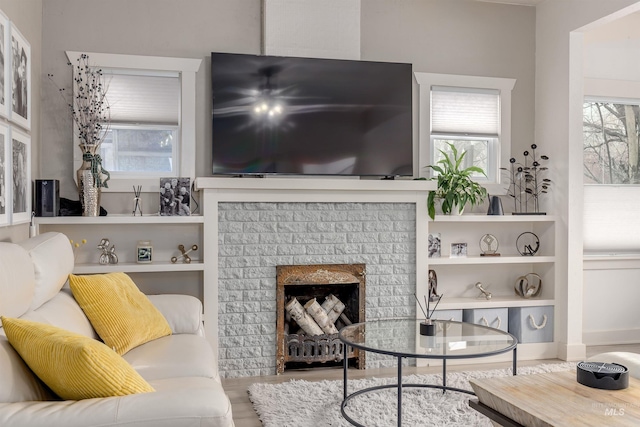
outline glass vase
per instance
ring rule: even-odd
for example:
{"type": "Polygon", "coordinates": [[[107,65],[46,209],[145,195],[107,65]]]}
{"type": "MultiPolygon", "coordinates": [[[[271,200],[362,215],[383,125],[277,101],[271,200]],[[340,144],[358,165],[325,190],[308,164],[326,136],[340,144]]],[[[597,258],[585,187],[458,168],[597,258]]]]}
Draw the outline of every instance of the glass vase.
{"type": "Polygon", "coordinates": [[[83,155],[83,160],[81,165],[77,172],[77,182],[79,195],[79,199],[81,203],[83,216],[95,217],[100,215],[100,205],[101,189],[96,179],[95,155],[99,147],[95,145],[80,145],[83,155]]]}

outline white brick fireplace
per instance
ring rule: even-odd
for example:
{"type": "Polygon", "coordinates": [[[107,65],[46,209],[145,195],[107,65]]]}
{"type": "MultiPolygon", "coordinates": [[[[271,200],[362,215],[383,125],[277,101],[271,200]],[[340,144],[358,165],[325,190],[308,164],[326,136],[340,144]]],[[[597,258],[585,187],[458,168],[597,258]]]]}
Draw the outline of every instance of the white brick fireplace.
{"type": "MultiPolygon", "coordinates": [[[[204,234],[204,317],[208,338],[218,355],[221,375],[227,377],[274,374],[276,357],[276,281],[275,265],[308,264],[365,263],[367,267],[366,319],[397,317],[415,317],[415,285],[426,287],[427,263],[415,254],[422,254],[426,258],[427,223],[426,200],[431,183],[423,181],[389,181],[336,179],[248,178],[197,178],[196,183],[197,190],[203,190],[204,234]]],[[[367,356],[367,367],[385,366],[386,360],[367,356]]]]}

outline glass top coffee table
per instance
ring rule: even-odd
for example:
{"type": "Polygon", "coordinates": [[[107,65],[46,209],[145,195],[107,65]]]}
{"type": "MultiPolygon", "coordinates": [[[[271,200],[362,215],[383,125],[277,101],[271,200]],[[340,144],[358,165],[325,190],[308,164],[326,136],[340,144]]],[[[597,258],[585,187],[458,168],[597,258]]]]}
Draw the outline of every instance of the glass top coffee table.
{"type": "Polygon", "coordinates": [[[340,330],[339,337],[344,344],[343,400],[341,410],[343,417],[353,425],[365,427],[346,413],[345,408],[350,400],[359,395],[387,388],[398,388],[398,426],[402,426],[402,388],[407,387],[436,388],[474,395],[473,391],[446,386],[446,361],[450,359],[468,359],[485,357],[513,351],[513,375],[517,374],[517,339],[512,335],[499,329],[469,323],[443,320],[434,320],[436,333],[432,336],[424,336],[418,334],[420,320],[410,319],[391,319],[370,321],[346,326],[340,330]],[[363,389],[348,395],[348,346],[371,352],[397,357],[397,384],[384,385],[363,389]],[[402,358],[440,359],[443,364],[443,384],[402,384],[402,358]]]}

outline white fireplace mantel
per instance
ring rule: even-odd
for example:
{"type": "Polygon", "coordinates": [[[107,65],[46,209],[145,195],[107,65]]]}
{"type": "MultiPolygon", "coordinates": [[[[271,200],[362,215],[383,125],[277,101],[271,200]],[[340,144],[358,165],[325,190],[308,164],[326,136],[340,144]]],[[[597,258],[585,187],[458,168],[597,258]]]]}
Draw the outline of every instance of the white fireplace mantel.
{"type": "Polygon", "coordinates": [[[205,247],[203,251],[204,271],[204,287],[203,291],[204,317],[208,339],[217,354],[218,347],[218,204],[222,202],[249,202],[354,203],[414,203],[416,211],[416,284],[426,286],[427,282],[428,221],[427,204],[428,191],[435,189],[435,182],[422,180],[368,180],[328,178],[236,178],[198,177],[195,181],[196,190],[202,191],[202,208],[204,219],[204,237],[205,247]]]}

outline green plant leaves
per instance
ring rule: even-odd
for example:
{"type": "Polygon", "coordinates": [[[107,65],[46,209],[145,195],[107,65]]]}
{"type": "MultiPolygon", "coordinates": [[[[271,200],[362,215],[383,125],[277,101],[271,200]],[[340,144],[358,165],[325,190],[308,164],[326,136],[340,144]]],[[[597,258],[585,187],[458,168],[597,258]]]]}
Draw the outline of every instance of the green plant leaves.
{"type": "Polygon", "coordinates": [[[481,203],[487,196],[486,190],[479,184],[470,178],[473,173],[480,173],[486,176],[485,172],[479,167],[473,166],[463,169],[459,169],[466,153],[464,150],[459,156],[458,150],[453,144],[447,143],[451,150],[451,156],[446,152],[440,150],[444,158],[438,161],[436,165],[431,165],[427,166],[438,173],[438,176],[432,179],[437,179],[437,190],[429,192],[427,201],[428,209],[428,213],[432,220],[435,218],[435,200],[440,198],[442,205],[442,209],[443,213],[448,214],[456,207],[461,213],[467,203],[474,205],[481,203]]]}

